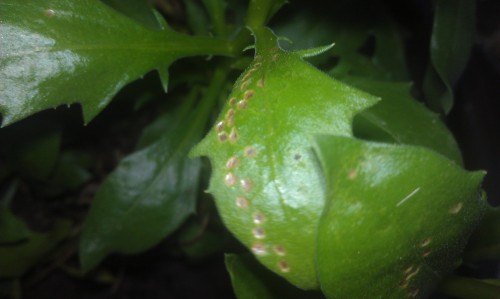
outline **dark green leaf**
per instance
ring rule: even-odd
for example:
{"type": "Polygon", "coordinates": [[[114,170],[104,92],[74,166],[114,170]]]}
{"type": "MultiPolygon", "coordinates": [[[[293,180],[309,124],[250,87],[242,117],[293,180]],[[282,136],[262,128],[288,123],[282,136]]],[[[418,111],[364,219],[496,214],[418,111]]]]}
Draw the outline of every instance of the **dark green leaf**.
{"type": "MultiPolygon", "coordinates": [[[[201,163],[199,159],[188,159],[187,154],[193,145],[199,140],[213,105],[217,99],[226,79],[226,71],[218,70],[213,74],[212,82],[196,110],[187,117],[179,118],[157,141],[134,153],[121,161],[118,167],[104,182],[97,193],[85,224],[80,243],[80,258],[84,272],[92,269],[107,255],[112,252],[135,253],[145,250],[156,244],[167,235],[179,227],[189,215],[194,212],[198,187],[200,169],[201,163]]],[[[192,99],[187,101],[176,111],[171,112],[181,115],[192,106],[192,99]]]]}
{"type": "Polygon", "coordinates": [[[368,79],[352,77],[345,77],[341,80],[346,82],[364,91],[381,98],[380,102],[356,116],[354,120],[354,132],[357,137],[378,141],[391,142],[415,145],[426,147],[435,151],[453,160],[459,164],[462,162],[460,151],[453,136],[436,114],[428,110],[425,106],[413,99],[410,93],[410,84],[405,82],[397,82],[379,81],[368,79]]]}
{"type": "Polygon", "coordinates": [[[122,160],[118,167],[106,180],[100,188],[94,200],[88,217],[86,221],[80,245],[80,252],[81,260],[84,271],[92,269],[107,255],[112,252],[118,252],[130,254],[139,252],[147,249],[154,245],[178,227],[188,215],[194,212],[200,166],[200,161],[187,159],[186,154],[200,136],[199,132],[194,132],[189,119],[185,119],[175,124],[175,128],[155,142],[122,160]]]}
{"type": "Polygon", "coordinates": [[[453,105],[453,87],[462,73],[467,63],[474,40],[475,32],[475,0],[437,0],[434,17],[434,22],[430,52],[432,65],[435,69],[428,71],[427,76],[426,90],[428,97],[429,105],[434,109],[440,112],[448,113],[451,109],[453,105]],[[432,73],[435,71],[439,78],[440,82],[433,82],[439,79],[432,73]],[[440,89],[435,85],[444,84],[444,88],[440,89]]]}
{"type": "Polygon", "coordinates": [[[33,266],[39,262],[55,248],[60,241],[61,241],[69,234],[71,226],[69,222],[61,220],[55,222],[54,226],[49,232],[41,233],[31,231],[25,223],[13,214],[7,205],[7,200],[2,200],[0,204],[0,278],[13,277],[19,277],[33,266]]]}
{"type": "Polygon", "coordinates": [[[274,274],[260,264],[251,255],[246,255],[226,254],[225,259],[226,267],[230,275],[234,291],[238,299],[278,299],[285,298],[290,299],[323,298],[320,292],[306,292],[296,288],[289,284],[282,278],[274,274]]]}
{"type": "Polygon", "coordinates": [[[474,262],[482,260],[495,259],[500,260],[500,208],[490,208],[485,217],[478,228],[471,237],[465,256],[467,262],[474,262]]]}
{"type": "Polygon", "coordinates": [[[405,298],[418,294],[419,298],[426,298],[431,294],[440,278],[459,264],[462,251],[471,233],[484,213],[487,203],[478,193],[484,172],[467,172],[451,161],[426,149],[418,147],[365,142],[350,138],[324,135],[318,137],[316,149],[324,171],[326,184],[326,205],[319,224],[317,260],[318,274],[322,289],[328,298],[405,298]]]}
{"type": "Polygon", "coordinates": [[[53,171],[48,179],[48,182],[43,187],[43,193],[53,196],[63,193],[62,192],[74,190],[90,179],[91,175],[88,169],[90,165],[90,160],[91,158],[83,153],[73,152],[63,152],[58,159],[53,171]]]}
{"type": "Polygon", "coordinates": [[[163,24],[164,28],[160,31],[151,30],[144,27],[96,0],[67,1],[59,0],[38,1],[34,0],[7,0],[0,3],[2,18],[0,29],[2,39],[0,55],[0,111],[3,115],[4,126],[40,110],[60,105],[78,102],[82,104],[85,122],[89,121],[106,106],[113,96],[126,84],[142,76],[147,72],[154,69],[158,70],[165,90],[168,82],[167,67],[175,60],[184,56],[204,54],[231,54],[228,44],[215,39],[191,37],[174,32],[163,24]]]}
{"type": "Polygon", "coordinates": [[[209,22],[208,17],[206,12],[202,6],[199,1],[193,0],[186,0],[184,2],[186,9],[186,19],[190,27],[195,34],[200,35],[208,35],[210,27],[209,26],[209,22]]]}

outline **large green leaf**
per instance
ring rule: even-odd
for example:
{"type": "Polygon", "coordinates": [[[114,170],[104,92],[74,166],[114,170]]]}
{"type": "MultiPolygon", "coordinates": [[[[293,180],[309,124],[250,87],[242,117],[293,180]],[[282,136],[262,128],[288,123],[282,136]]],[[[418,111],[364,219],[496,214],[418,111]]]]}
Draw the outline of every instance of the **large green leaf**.
{"type": "Polygon", "coordinates": [[[451,109],[453,105],[453,87],[462,73],[467,63],[474,40],[475,32],[475,0],[437,0],[435,10],[433,32],[432,32],[430,53],[432,65],[435,69],[430,69],[427,73],[424,87],[428,97],[429,105],[434,109],[440,112],[448,113],[451,109]]]}
{"type": "Polygon", "coordinates": [[[318,231],[317,269],[321,287],[328,298],[428,298],[441,278],[460,263],[460,256],[470,234],[481,218],[487,204],[479,191],[484,172],[467,172],[449,160],[426,149],[418,147],[365,142],[350,138],[335,136],[318,136],[316,149],[325,175],[327,200],[318,231]]]}
{"type": "Polygon", "coordinates": [[[154,245],[179,226],[189,214],[194,212],[200,166],[200,161],[187,159],[186,153],[199,137],[199,132],[193,132],[193,128],[189,124],[190,120],[185,118],[170,124],[176,130],[169,130],[157,140],[146,147],[122,160],[117,168],[106,180],[100,188],[95,197],[84,227],[80,245],[80,253],[81,261],[84,271],[94,268],[105,256],[112,252],[131,253],[136,253],[147,249],[154,245]]]}
{"type": "Polygon", "coordinates": [[[316,229],[324,202],[321,172],[311,148],[310,135],[317,133],[336,134],[351,137],[351,126],[353,115],[377,102],[376,98],[333,79],[301,59],[298,54],[285,52],[277,47],[276,39],[268,28],[255,29],[257,54],[254,61],[238,80],[214,127],[201,143],[194,150],[194,154],[209,156],[213,169],[209,190],[214,195],[218,209],[226,225],[244,245],[251,249],[260,261],[270,269],[283,276],[300,288],[311,289],[318,288],[314,265],[316,229]]]}
{"type": "Polygon", "coordinates": [[[154,69],[158,70],[165,89],[168,81],[167,68],[174,60],[188,55],[209,54],[229,54],[230,50],[227,44],[216,39],[187,36],[174,32],[163,24],[164,28],[160,31],[149,29],[96,0],[67,1],[61,0],[50,0],[41,2],[36,0],[7,0],[0,3],[0,31],[2,42],[0,46],[0,112],[2,113],[4,126],[43,109],[78,102],[82,104],[85,122],[89,121],[106,106],[113,96],[126,84],[142,76],[147,72],[154,69]]]}
{"type": "Polygon", "coordinates": [[[158,133],[155,123],[145,139],[141,142],[144,147],[121,161],[117,168],[105,181],[97,192],[83,230],[80,245],[80,258],[84,271],[92,269],[107,255],[113,251],[128,254],[141,252],[156,244],[173,231],[194,211],[198,191],[199,175],[201,163],[199,159],[188,159],[187,154],[193,145],[199,140],[211,109],[225,81],[225,73],[216,70],[211,85],[202,100],[202,104],[193,112],[191,108],[198,93],[194,91],[191,96],[177,111],[173,111],[172,121],[154,143],[150,138],[158,133]]]}

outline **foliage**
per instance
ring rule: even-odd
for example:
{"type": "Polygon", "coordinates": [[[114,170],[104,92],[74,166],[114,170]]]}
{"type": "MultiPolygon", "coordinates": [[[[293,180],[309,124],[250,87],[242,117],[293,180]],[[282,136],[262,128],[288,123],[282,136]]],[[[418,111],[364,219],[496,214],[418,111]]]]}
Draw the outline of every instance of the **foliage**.
{"type": "Polygon", "coordinates": [[[69,275],[99,280],[106,268],[105,262],[111,254],[132,255],[164,245],[171,254],[197,261],[226,252],[225,262],[237,298],[426,298],[449,295],[461,298],[495,298],[500,292],[497,281],[457,277],[456,268],[473,266],[485,258],[499,259],[499,230],[499,210],[489,207],[480,185],[486,172],[464,170],[461,152],[444,119],[453,106],[453,90],[467,62],[474,38],[475,3],[471,0],[436,0],[429,44],[422,56],[429,56],[421,86],[413,85],[416,75],[406,63],[412,58],[405,47],[409,35],[387,1],[337,0],[326,5],[274,0],[227,1],[219,0],[184,0],[182,12],[160,0],[155,8],[147,1],[132,0],[32,1],[7,0],[0,3],[0,112],[2,116],[0,159],[0,293],[20,298],[19,281],[41,268],[64,268],[69,275]],[[30,227],[30,205],[39,201],[46,220],[30,227]],[[76,271],[67,259],[77,250],[80,263],[76,271]],[[61,212],[56,206],[79,207],[61,212]]]}

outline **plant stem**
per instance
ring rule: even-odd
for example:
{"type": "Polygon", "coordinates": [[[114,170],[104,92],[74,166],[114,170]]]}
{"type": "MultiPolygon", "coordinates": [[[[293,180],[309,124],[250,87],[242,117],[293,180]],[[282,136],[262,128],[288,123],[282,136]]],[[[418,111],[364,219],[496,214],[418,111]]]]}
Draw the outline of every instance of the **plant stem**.
{"type": "Polygon", "coordinates": [[[500,286],[495,285],[491,283],[484,282],[480,280],[469,278],[453,276],[445,279],[442,283],[439,289],[439,292],[451,296],[462,299],[500,299],[500,286]]]}
{"type": "Polygon", "coordinates": [[[193,36],[177,33],[175,39],[177,44],[170,43],[165,47],[170,51],[172,51],[174,47],[178,48],[181,53],[182,51],[183,56],[204,55],[211,55],[234,56],[237,54],[231,42],[226,39],[217,38],[200,36],[193,36]]]}
{"type": "Polygon", "coordinates": [[[248,9],[246,19],[246,25],[251,28],[256,28],[265,25],[275,12],[279,10],[279,8],[287,1],[281,0],[250,0],[249,8],[248,9]]]}
{"type": "Polygon", "coordinates": [[[226,25],[225,18],[225,6],[223,1],[219,0],[204,0],[203,2],[211,18],[212,22],[214,26],[215,35],[219,37],[226,37],[227,35],[226,25]]]}

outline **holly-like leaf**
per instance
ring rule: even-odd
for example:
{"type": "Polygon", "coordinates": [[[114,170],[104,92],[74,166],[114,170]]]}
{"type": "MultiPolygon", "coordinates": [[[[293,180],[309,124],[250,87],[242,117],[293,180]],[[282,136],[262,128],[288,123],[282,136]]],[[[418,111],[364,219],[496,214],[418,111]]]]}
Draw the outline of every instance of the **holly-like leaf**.
{"type": "Polygon", "coordinates": [[[184,56],[204,54],[230,54],[228,44],[215,39],[187,36],[174,32],[164,24],[161,31],[146,28],[97,0],[66,1],[62,0],[50,0],[41,2],[34,0],[8,0],[0,2],[0,11],[2,18],[0,25],[1,42],[0,61],[0,111],[3,116],[3,127],[38,111],[64,104],[81,103],[86,123],[104,108],[116,93],[126,84],[155,69],[159,72],[165,91],[168,83],[167,67],[175,60],[184,56]]]}
{"type": "Polygon", "coordinates": [[[434,109],[440,112],[448,113],[451,109],[453,105],[453,87],[464,70],[469,57],[474,40],[475,32],[475,0],[437,0],[435,9],[433,30],[431,40],[430,55],[433,68],[428,71],[424,87],[428,97],[428,104],[434,109]]]}
{"type": "Polygon", "coordinates": [[[365,142],[350,138],[335,136],[319,136],[316,149],[324,171],[326,186],[326,206],[319,225],[317,259],[318,275],[322,289],[328,298],[428,298],[441,278],[460,263],[460,256],[469,236],[481,218],[487,205],[479,191],[484,172],[467,172],[449,160],[426,149],[417,147],[365,142]]]}
{"type": "Polygon", "coordinates": [[[304,289],[318,288],[314,264],[316,228],[323,208],[324,198],[321,170],[311,149],[310,136],[316,133],[326,133],[351,136],[351,122],[355,114],[375,103],[377,99],[367,94],[334,80],[301,59],[297,54],[285,52],[278,48],[274,35],[266,27],[255,31],[257,53],[254,61],[238,80],[214,128],[194,150],[194,154],[209,156],[213,169],[209,190],[214,196],[219,210],[226,225],[244,245],[251,249],[260,261],[271,270],[283,276],[295,285],[304,289]]]}
{"type": "Polygon", "coordinates": [[[374,80],[363,78],[347,76],[342,78],[343,81],[371,94],[381,98],[380,102],[356,116],[354,120],[354,132],[357,137],[372,140],[422,146],[435,151],[453,160],[458,164],[462,163],[461,154],[457,144],[452,134],[443,123],[437,114],[428,110],[425,106],[414,99],[410,93],[411,83],[374,80]]]}

